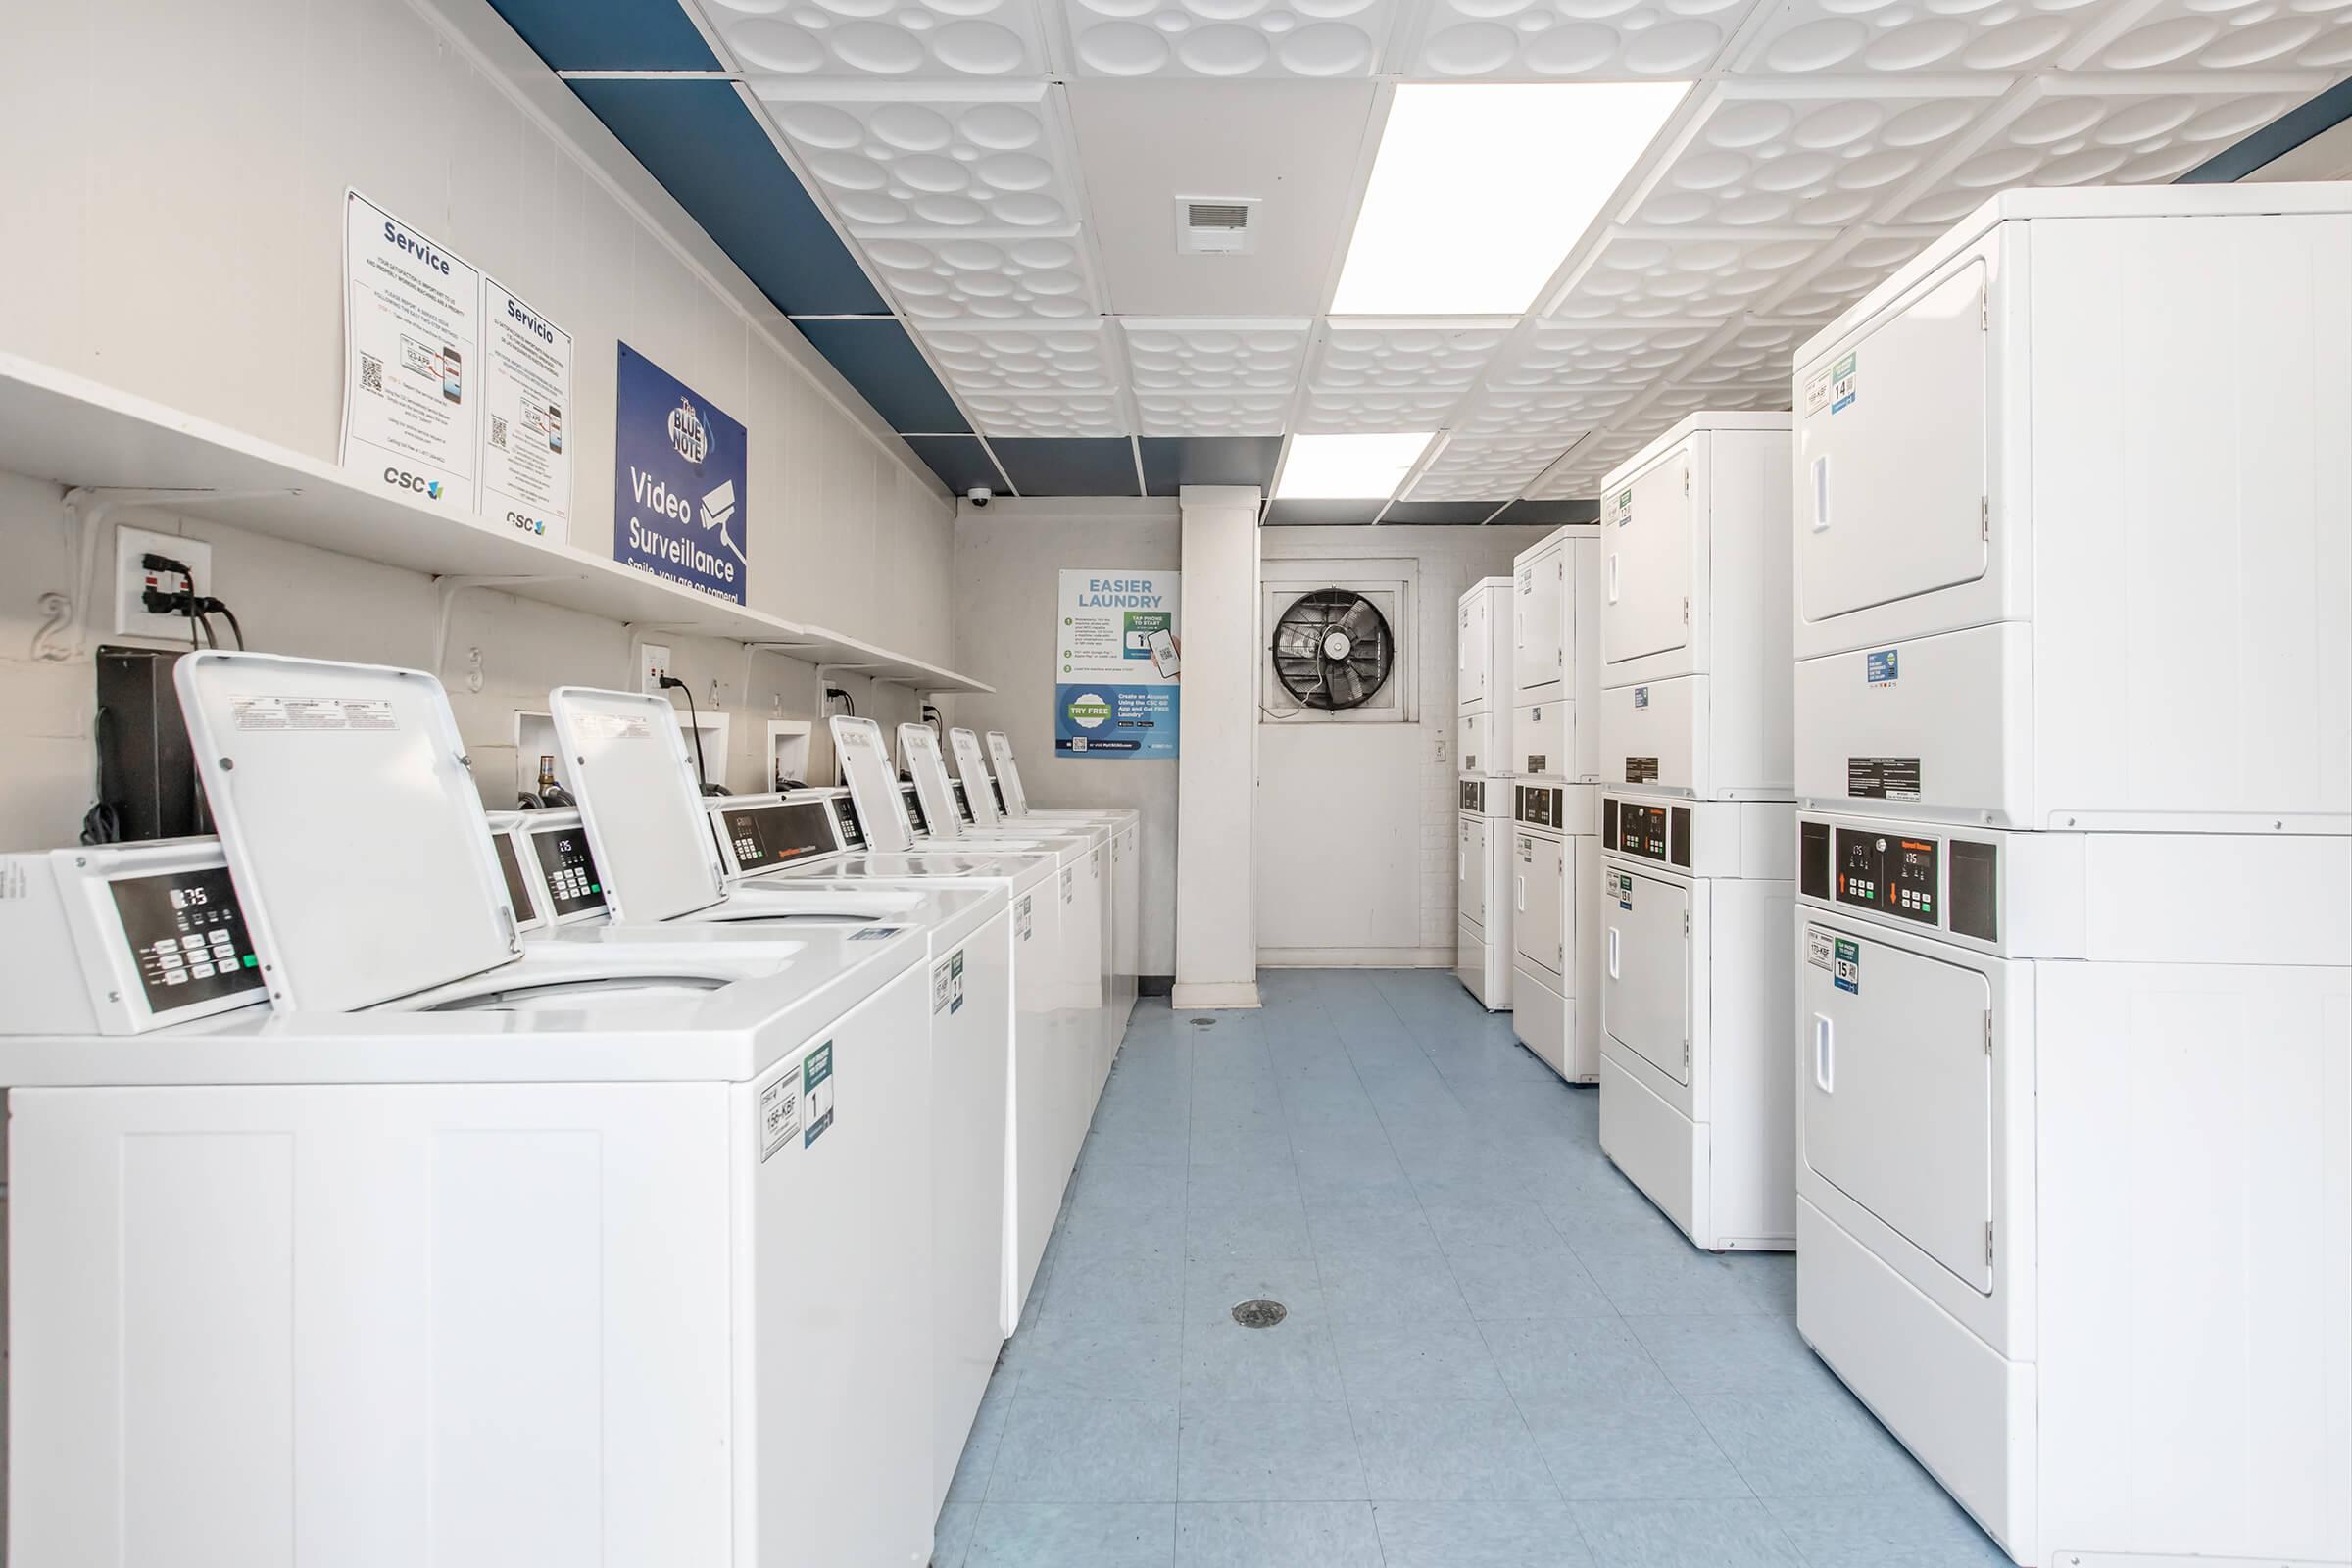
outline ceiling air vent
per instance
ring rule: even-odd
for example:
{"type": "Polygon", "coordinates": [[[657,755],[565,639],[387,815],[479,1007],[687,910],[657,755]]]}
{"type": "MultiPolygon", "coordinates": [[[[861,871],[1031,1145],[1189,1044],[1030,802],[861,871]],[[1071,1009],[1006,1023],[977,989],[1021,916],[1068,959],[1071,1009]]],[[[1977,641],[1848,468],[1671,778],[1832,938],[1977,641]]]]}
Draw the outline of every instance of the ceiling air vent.
{"type": "Polygon", "coordinates": [[[1256,249],[1252,211],[1255,198],[1179,198],[1176,203],[1177,246],[1180,254],[1217,255],[1250,254],[1256,249]]]}

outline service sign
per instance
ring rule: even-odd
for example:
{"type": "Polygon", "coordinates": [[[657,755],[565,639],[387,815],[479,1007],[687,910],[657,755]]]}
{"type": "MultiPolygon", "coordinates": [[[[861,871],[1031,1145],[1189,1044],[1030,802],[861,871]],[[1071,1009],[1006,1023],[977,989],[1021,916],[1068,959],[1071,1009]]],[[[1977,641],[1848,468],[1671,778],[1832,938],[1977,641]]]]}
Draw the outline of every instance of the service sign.
{"type": "Polygon", "coordinates": [[[1109,760],[1171,759],[1178,755],[1181,656],[1179,612],[1180,573],[1174,570],[1066,570],[1060,571],[1054,645],[1054,747],[1058,757],[1109,760]]]}
{"type": "Polygon", "coordinates": [[[467,513],[476,511],[477,413],[481,401],[479,353],[482,274],[448,248],[352,190],[346,190],[344,231],[345,393],[340,462],[364,479],[411,498],[467,513]]]}
{"type": "Polygon", "coordinates": [[[613,559],[653,574],[739,604],[747,601],[748,441],[745,427],[623,342],[618,346],[613,559]]]}

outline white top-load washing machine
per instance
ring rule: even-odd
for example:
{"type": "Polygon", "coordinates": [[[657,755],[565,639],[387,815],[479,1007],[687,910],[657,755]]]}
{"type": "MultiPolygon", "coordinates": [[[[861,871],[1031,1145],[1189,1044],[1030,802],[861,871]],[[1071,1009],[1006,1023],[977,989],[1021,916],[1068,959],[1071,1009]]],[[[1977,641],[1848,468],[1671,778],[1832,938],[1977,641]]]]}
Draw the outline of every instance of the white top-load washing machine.
{"type": "Polygon", "coordinates": [[[1611,473],[1602,486],[1599,743],[1603,774],[1601,897],[1593,917],[1604,937],[1599,1139],[1604,1152],[1700,1248],[1788,1250],[1795,1238],[1788,962],[1794,841],[1788,728],[1788,415],[1704,412],[1687,417],[1611,473]]]}
{"type": "Polygon", "coordinates": [[[2156,186],[2010,192],[1986,203],[1801,348],[1795,371],[1795,794],[1806,807],[2025,828],[2346,833],[2352,824],[2352,183],[2156,186]]]}
{"type": "MultiPolygon", "coordinates": [[[[1008,900],[1001,889],[941,883],[921,888],[828,883],[814,879],[759,899],[760,917],[738,922],[613,924],[577,810],[542,809],[491,813],[491,836],[527,943],[549,939],[607,943],[709,942],[811,926],[851,935],[875,926],[913,926],[927,939],[930,986],[932,1451],[934,1504],[943,1503],[1010,1323],[1005,1321],[1011,1050],[1013,1029],[1012,924],[1008,900]],[[988,1104],[1001,1107],[997,1116],[975,1113],[988,1104]]],[[[756,854],[767,830],[755,814],[743,827],[756,854]]],[[[838,847],[828,826],[823,850],[838,847]]]]}
{"type": "MultiPolygon", "coordinates": [[[[738,883],[742,891],[787,887],[808,877],[921,886],[941,878],[1003,885],[1013,903],[1016,1016],[1011,1127],[1007,1321],[1018,1322],[1091,1117],[1093,1074],[1102,1029],[1100,975],[1101,917],[1093,884],[1055,850],[1014,851],[998,845],[985,854],[917,848],[909,815],[879,731],[871,720],[845,720],[835,726],[836,747],[867,846],[864,851],[797,858],[738,883]]],[[[778,802],[777,811],[794,810],[804,799],[799,792],[778,802]]],[[[825,802],[828,812],[848,803],[825,802]]]]}
{"type": "Polygon", "coordinates": [[[209,652],[182,660],[176,678],[221,840],[70,850],[0,865],[12,996],[0,1070],[10,1089],[11,1547],[23,1561],[505,1560],[518,1554],[609,1562],[919,1561],[928,1541],[928,1363],[905,1350],[927,1334],[928,1156],[922,945],[912,930],[855,944],[828,933],[696,949],[521,943],[447,699],[423,672],[209,652]]]}
{"type": "Polygon", "coordinates": [[[973,743],[969,729],[953,728],[949,738],[959,777],[969,786],[977,772],[990,776],[992,796],[1007,819],[1021,826],[1035,820],[1049,825],[1064,819],[1102,820],[1111,828],[1110,906],[1112,914],[1113,1027],[1122,1032],[1138,998],[1141,963],[1140,936],[1142,868],[1139,809],[1125,807],[1058,808],[1034,806],[1027,797],[1008,737],[1002,731],[987,732],[985,755],[973,743]]]}
{"type": "Polygon", "coordinates": [[[1599,530],[1590,524],[1562,527],[1515,559],[1512,616],[1513,741],[1507,848],[1513,1026],[1518,1039],[1571,1082],[1596,1082],[1600,1055],[1600,934],[1592,918],[1599,874],[1597,773],[1599,530]]]}
{"type": "MultiPolygon", "coordinates": [[[[1081,1084],[1083,1112],[1089,1123],[1124,1033],[1124,1018],[1117,1002],[1115,909],[1110,824],[1097,819],[1063,819],[1050,823],[1005,824],[996,810],[992,783],[983,770],[967,781],[952,778],[940,747],[938,732],[929,724],[909,723],[899,726],[899,749],[903,766],[931,824],[931,841],[952,848],[972,849],[1029,844],[1060,847],[1066,862],[1077,870],[1102,916],[1094,1003],[1099,1028],[1090,1078],[1081,1084]]],[[[963,732],[976,759],[978,743],[968,730],[963,732]]]]}
{"type": "Polygon", "coordinates": [[[1806,1340],[2017,1561],[2352,1561],[2352,840],[2321,836],[2019,832],[1801,813],[1796,972],[1799,1327],[1806,1340]]]}

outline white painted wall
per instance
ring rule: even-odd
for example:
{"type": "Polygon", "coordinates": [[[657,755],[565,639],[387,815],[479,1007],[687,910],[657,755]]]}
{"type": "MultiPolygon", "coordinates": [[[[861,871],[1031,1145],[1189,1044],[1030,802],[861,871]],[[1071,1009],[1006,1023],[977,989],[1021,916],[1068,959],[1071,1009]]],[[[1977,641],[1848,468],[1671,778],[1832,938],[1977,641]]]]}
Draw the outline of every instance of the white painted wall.
{"type": "Polygon", "coordinates": [[[1172,1001],[1176,1006],[1256,1006],[1257,950],[1251,890],[1256,851],[1252,779],[1255,773],[1258,561],[1257,488],[1236,486],[1183,486],[1180,495],[1184,596],[1183,734],[1179,764],[1176,962],[1172,1001]]]}
{"type": "Polygon", "coordinates": [[[948,658],[953,512],[947,492],[872,416],[587,111],[478,0],[443,0],[448,14],[408,0],[0,1],[0,346],[331,462],[339,442],[342,193],[352,185],[520,293],[575,338],[573,542],[610,550],[616,339],[624,339],[745,423],[752,437],[747,508],[750,604],[942,662],[948,658]]]}
{"type": "Polygon", "coordinates": [[[952,667],[997,688],[993,696],[957,696],[941,703],[956,724],[1006,732],[1021,762],[1022,779],[1034,806],[1123,807],[1139,809],[1144,886],[1141,963],[1145,974],[1174,974],[1177,761],[1056,759],[1054,749],[1053,695],[1058,574],[1063,569],[1175,568],[1180,564],[1178,507],[1172,499],[1005,499],[981,510],[963,504],[956,525],[955,578],[957,604],[952,667]]]}
{"type": "MultiPolygon", "coordinates": [[[[1312,563],[1396,561],[1416,585],[1410,670],[1417,682],[1412,723],[1259,723],[1255,901],[1260,961],[1270,964],[1381,964],[1451,966],[1455,943],[1454,867],[1458,760],[1454,756],[1456,605],[1472,581],[1510,572],[1513,557],[1550,531],[1540,527],[1273,527],[1260,531],[1261,569],[1269,582],[1312,563]]],[[[1257,634],[1257,661],[1263,662],[1268,626],[1257,634]]]]}
{"type": "MultiPolygon", "coordinates": [[[[331,462],[340,432],[342,191],[353,184],[522,294],[576,340],[574,543],[610,548],[616,340],[625,339],[745,422],[752,436],[748,503],[751,604],[945,663],[953,646],[953,506],[938,484],[482,1],[104,0],[69,5],[0,0],[0,350],[40,360],[331,462]]],[[[91,797],[94,637],[56,662],[32,657],[44,593],[74,593],[73,533],[57,485],[0,473],[0,848],[71,843],[91,797]]],[[[236,607],[256,648],[430,666],[436,611],[429,579],[219,526],[133,513],[124,519],[214,541],[216,593],[236,607]]],[[[458,602],[444,674],[490,804],[511,805],[513,714],[560,682],[634,683],[631,632],[621,625],[482,591],[458,602]],[[466,649],[483,649],[484,692],[466,692],[466,649]]],[[[701,699],[715,677],[735,720],[731,785],[757,786],[765,716],[816,716],[818,674],[809,664],[657,632],[701,699]]],[[[860,710],[890,722],[916,715],[912,694],[846,677],[860,710]]]]}

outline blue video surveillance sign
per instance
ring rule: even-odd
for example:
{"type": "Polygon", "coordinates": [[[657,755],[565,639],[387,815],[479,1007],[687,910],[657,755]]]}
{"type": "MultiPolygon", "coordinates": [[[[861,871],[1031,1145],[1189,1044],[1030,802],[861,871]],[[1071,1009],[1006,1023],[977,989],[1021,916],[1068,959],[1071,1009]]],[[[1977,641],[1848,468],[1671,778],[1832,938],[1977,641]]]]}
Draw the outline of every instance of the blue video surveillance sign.
{"type": "Polygon", "coordinates": [[[748,442],[745,427],[623,342],[618,346],[613,559],[653,574],[739,604],[746,602],[748,571],[748,442]]]}

